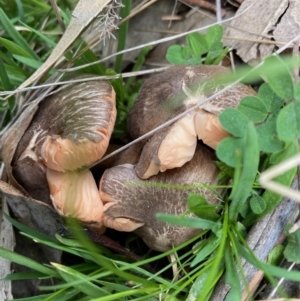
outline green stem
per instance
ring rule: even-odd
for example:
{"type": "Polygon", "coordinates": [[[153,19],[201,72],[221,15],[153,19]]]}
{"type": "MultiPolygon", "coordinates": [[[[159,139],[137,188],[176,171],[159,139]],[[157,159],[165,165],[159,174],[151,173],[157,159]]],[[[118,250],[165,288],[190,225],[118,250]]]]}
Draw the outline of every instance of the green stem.
{"type": "Polygon", "coordinates": [[[224,253],[226,245],[228,229],[229,215],[228,201],[226,200],[225,204],[224,217],[223,227],[222,232],[221,241],[217,251],[216,256],[212,265],[212,266],[210,274],[206,280],[204,286],[203,284],[204,290],[199,295],[196,300],[197,301],[205,301],[209,295],[212,288],[211,284],[215,282],[214,281],[219,271],[224,255],[224,253]]]}
{"type": "MultiPolygon", "coordinates": [[[[119,52],[125,49],[126,43],[127,34],[128,32],[129,22],[128,20],[125,22],[120,26],[118,38],[118,43],[117,52],[119,52]]],[[[131,10],[131,0],[123,0],[122,2],[124,6],[121,8],[120,13],[120,17],[123,19],[127,17],[130,14],[131,10]]],[[[115,72],[120,73],[123,54],[117,56],[115,66],[115,72]]]]}

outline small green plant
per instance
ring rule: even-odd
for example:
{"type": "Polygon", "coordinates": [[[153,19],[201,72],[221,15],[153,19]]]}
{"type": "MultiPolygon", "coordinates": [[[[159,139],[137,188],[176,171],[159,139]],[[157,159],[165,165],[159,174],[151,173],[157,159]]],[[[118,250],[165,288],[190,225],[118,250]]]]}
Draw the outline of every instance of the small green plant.
{"type": "Polygon", "coordinates": [[[218,65],[226,55],[228,52],[228,47],[224,48],[222,41],[223,33],[223,27],[219,25],[214,25],[208,29],[205,35],[203,35],[197,32],[188,35],[186,38],[187,45],[174,45],[170,46],[167,52],[166,57],[169,62],[174,65],[181,64],[197,64],[218,65]]]}
{"type": "MultiPolygon", "coordinates": [[[[111,80],[111,83],[114,88],[116,95],[117,110],[118,112],[113,134],[113,137],[117,138],[121,138],[127,134],[127,116],[131,108],[134,103],[139,91],[142,82],[134,77],[128,78],[125,84],[121,75],[118,79],[111,80]]],[[[132,71],[136,71],[140,70],[150,49],[148,46],[140,51],[139,55],[133,67],[132,71]]],[[[106,69],[106,75],[116,75],[117,73],[111,69],[106,69]]]]}

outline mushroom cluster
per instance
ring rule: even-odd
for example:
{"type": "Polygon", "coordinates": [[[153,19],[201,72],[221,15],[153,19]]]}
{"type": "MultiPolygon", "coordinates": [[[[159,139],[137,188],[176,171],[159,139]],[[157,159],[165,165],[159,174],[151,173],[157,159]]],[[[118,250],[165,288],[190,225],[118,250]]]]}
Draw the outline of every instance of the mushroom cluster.
{"type": "MultiPolygon", "coordinates": [[[[107,149],[116,117],[115,93],[108,81],[89,81],[80,84],[72,84],[68,86],[42,101],[17,146],[11,162],[13,182],[17,183],[33,198],[53,205],[59,214],[76,218],[88,226],[101,231],[108,227],[121,231],[135,231],[153,250],[164,251],[170,249],[195,235],[200,230],[164,224],[155,218],[155,213],[183,214],[188,210],[186,200],[189,193],[199,193],[205,196],[210,204],[218,204],[218,198],[211,190],[202,187],[200,183],[215,184],[218,171],[214,163],[214,149],[221,140],[228,135],[218,121],[218,114],[228,107],[236,107],[243,96],[256,94],[251,88],[241,84],[227,91],[220,96],[192,111],[169,126],[157,132],[146,141],[135,145],[123,153],[116,161],[116,165],[106,170],[103,174],[98,188],[91,171],[86,168],[101,158],[107,149]],[[198,143],[198,139],[202,140],[208,147],[198,143]],[[187,189],[182,189],[182,185],[186,185],[187,189]]],[[[213,93],[221,89],[222,85],[210,87],[209,80],[227,71],[222,66],[183,66],[171,67],[165,72],[152,77],[145,81],[137,99],[128,117],[128,129],[132,139],[139,137],[204,100],[213,93]]]]}
{"type": "Polygon", "coordinates": [[[18,145],[12,161],[14,178],[26,191],[33,198],[52,204],[59,214],[76,218],[83,222],[95,227],[102,228],[103,207],[95,181],[90,170],[84,168],[102,157],[107,148],[114,125],[116,116],[115,93],[108,81],[89,81],[78,84],[72,84],[40,103],[39,107],[30,124],[21,139],[18,145]]]}

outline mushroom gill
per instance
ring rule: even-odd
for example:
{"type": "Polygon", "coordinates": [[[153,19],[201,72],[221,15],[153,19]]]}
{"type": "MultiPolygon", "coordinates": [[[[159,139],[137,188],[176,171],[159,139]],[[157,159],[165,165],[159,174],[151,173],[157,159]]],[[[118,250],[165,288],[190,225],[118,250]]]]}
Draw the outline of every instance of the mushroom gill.
{"type": "Polygon", "coordinates": [[[205,111],[201,109],[198,109],[195,114],[194,117],[194,124],[196,132],[198,139],[204,141],[202,142],[214,149],[216,149],[218,144],[225,138],[231,135],[222,127],[222,126],[217,116],[211,113],[205,111]]]}
{"type": "Polygon", "coordinates": [[[132,231],[132,228],[141,237],[150,248],[159,251],[166,251],[178,245],[196,235],[201,230],[184,227],[169,225],[156,219],[155,214],[158,212],[180,215],[188,212],[187,201],[187,196],[191,193],[198,193],[204,195],[210,204],[218,204],[218,199],[215,193],[208,189],[201,186],[201,183],[210,184],[215,184],[218,172],[217,168],[213,162],[214,156],[213,152],[204,146],[198,145],[193,159],[182,167],[173,169],[157,175],[148,180],[141,180],[136,174],[134,170],[134,166],[130,164],[126,164],[113,167],[105,171],[100,182],[100,197],[105,204],[104,209],[103,223],[108,227],[111,227],[120,231],[132,231]]]}
{"type": "Polygon", "coordinates": [[[50,194],[54,207],[59,214],[63,216],[76,218],[90,226],[101,228],[102,224],[103,210],[103,205],[100,198],[97,186],[92,174],[89,170],[79,172],[75,171],[65,172],[60,172],[47,168],[47,179],[49,184],[50,194]]]}

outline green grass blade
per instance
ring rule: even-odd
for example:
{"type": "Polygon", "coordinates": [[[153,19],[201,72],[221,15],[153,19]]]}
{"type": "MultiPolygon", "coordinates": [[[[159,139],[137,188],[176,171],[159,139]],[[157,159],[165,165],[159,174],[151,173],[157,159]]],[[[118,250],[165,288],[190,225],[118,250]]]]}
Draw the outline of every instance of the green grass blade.
{"type": "Polygon", "coordinates": [[[275,286],[276,282],[273,277],[283,278],[288,279],[294,281],[300,281],[300,272],[298,271],[289,270],[279,267],[266,263],[263,262],[258,259],[247,243],[238,231],[235,232],[242,243],[242,245],[236,238],[235,243],[236,247],[240,255],[244,258],[250,263],[254,266],[263,271],[265,275],[272,284],[275,286]]]}
{"type": "Polygon", "coordinates": [[[133,281],[133,282],[137,283],[141,283],[145,286],[150,287],[155,287],[159,286],[155,283],[138,276],[121,270],[115,267],[115,266],[112,261],[108,260],[104,257],[99,254],[97,246],[93,244],[90,240],[88,240],[84,233],[80,230],[79,230],[78,225],[74,224],[72,226],[72,222],[74,223],[74,221],[70,220],[70,226],[78,229],[74,235],[76,235],[76,237],[81,243],[98,264],[104,268],[108,271],[124,279],[133,281]]]}
{"type": "Polygon", "coordinates": [[[36,238],[33,236],[29,235],[26,233],[21,232],[21,234],[33,240],[38,243],[40,243],[47,246],[75,255],[80,257],[86,260],[90,260],[91,261],[96,262],[94,258],[91,256],[89,252],[80,248],[73,248],[66,246],[64,246],[55,242],[53,242],[49,240],[44,240],[36,238]]]}
{"type": "Polygon", "coordinates": [[[65,281],[71,285],[72,285],[72,281],[76,283],[75,289],[76,288],[83,293],[93,298],[96,298],[100,296],[105,296],[109,295],[109,292],[92,283],[89,278],[85,275],[69,267],[60,264],[54,263],[51,264],[56,268],[58,272],[65,281]]]}
{"type": "Polygon", "coordinates": [[[65,301],[69,300],[77,294],[78,294],[78,290],[74,289],[68,289],[70,290],[66,290],[50,294],[45,294],[37,296],[25,298],[18,299],[14,299],[14,300],[19,301],[44,301],[48,300],[59,301],[65,301]]]}
{"type": "Polygon", "coordinates": [[[257,174],[259,161],[259,149],[258,140],[255,128],[253,123],[249,122],[246,133],[246,137],[245,142],[243,148],[243,154],[242,158],[243,164],[241,174],[238,180],[238,182],[243,184],[238,185],[237,189],[233,189],[231,194],[229,197],[232,201],[230,205],[229,218],[231,222],[235,223],[237,219],[239,213],[251,192],[253,184],[255,180],[257,174]]]}
{"type": "Polygon", "coordinates": [[[213,229],[216,225],[216,223],[212,221],[199,218],[182,216],[177,216],[169,214],[157,213],[156,216],[159,220],[172,224],[181,226],[194,228],[197,229],[213,229]]]}
{"type": "Polygon", "coordinates": [[[27,226],[19,222],[8,215],[4,212],[4,215],[7,220],[15,227],[21,231],[22,231],[33,236],[34,238],[46,240],[50,241],[55,242],[55,240],[46,235],[27,226]]]}
{"type": "MultiPolygon", "coordinates": [[[[129,22],[127,19],[127,21],[123,23],[120,27],[119,31],[118,40],[117,52],[119,52],[125,49],[127,34],[128,32],[129,22]]],[[[131,10],[131,0],[123,0],[122,2],[124,6],[121,8],[120,13],[120,17],[123,19],[127,17],[130,14],[131,10]]],[[[120,74],[121,69],[121,65],[123,56],[122,54],[117,56],[115,66],[115,71],[120,74]]]]}
{"type": "MultiPolygon", "coordinates": [[[[97,57],[92,50],[88,49],[78,58],[74,61],[74,66],[79,66],[93,62],[97,61],[98,59],[97,57]]],[[[105,68],[103,64],[99,63],[98,64],[90,66],[85,68],[86,73],[96,74],[100,75],[104,75],[105,73],[105,68]]],[[[85,47],[85,44],[83,44],[83,47],[85,47]]]]}
{"type": "Polygon", "coordinates": [[[7,39],[3,38],[0,37],[0,44],[4,47],[9,51],[9,53],[22,56],[24,57],[31,58],[31,55],[27,52],[21,47],[15,43],[7,39]]]}
{"type": "Polygon", "coordinates": [[[24,11],[23,7],[22,2],[21,0],[15,0],[17,6],[18,12],[19,20],[25,20],[24,11]]]}
{"type": "Polygon", "coordinates": [[[56,44],[53,40],[49,39],[49,38],[39,31],[35,29],[20,21],[19,21],[23,26],[29,29],[30,29],[30,31],[37,35],[39,37],[40,37],[43,42],[48,46],[50,46],[54,48],[56,45],[56,44]]]}
{"type": "MultiPolygon", "coordinates": [[[[133,68],[132,71],[137,71],[141,69],[145,61],[147,55],[151,49],[151,47],[149,46],[144,48],[140,50],[140,52],[133,68]]],[[[136,77],[129,77],[127,81],[125,86],[125,90],[127,90],[127,92],[135,80],[136,77]]]]}
{"type": "Polygon", "coordinates": [[[42,62],[29,58],[23,57],[25,56],[13,55],[14,58],[20,62],[34,69],[38,69],[42,64],[42,62]]]}
{"type": "Polygon", "coordinates": [[[16,280],[20,280],[35,279],[44,277],[46,276],[42,273],[34,271],[27,271],[25,272],[20,272],[6,275],[5,280],[12,280],[10,281],[16,280]]]}
{"type": "Polygon", "coordinates": [[[24,81],[22,80],[25,80],[27,76],[25,75],[23,71],[18,68],[13,67],[15,66],[9,66],[11,65],[4,64],[4,68],[5,68],[8,75],[10,81],[12,85],[16,85],[21,84],[19,83],[24,81]]]}
{"type": "MultiPolygon", "coordinates": [[[[125,298],[123,297],[138,295],[144,293],[148,294],[156,290],[157,290],[157,288],[149,287],[145,288],[133,289],[123,292],[117,293],[112,294],[108,296],[95,299],[91,300],[94,301],[106,301],[119,300],[123,300],[120,298],[125,298]]],[[[157,291],[157,295],[159,295],[159,293],[161,292],[157,291]]]]}
{"type": "Polygon", "coordinates": [[[226,284],[229,284],[231,288],[229,293],[226,297],[226,301],[236,300],[240,300],[242,299],[242,295],[239,276],[236,264],[234,259],[232,247],[229,241],[228,241],[226,250],[224,255],[225,261],[226,270],[225,274],[226,284]]]}
{"type": "Polygon", "coordinates": [[[112,282],[104,281],[103,281],[98,280],[94,282],[101,284],[104,288],[105,287],[110,290],[112,291],[121,292],[125,291],[130,290],[130,287],[112,282]]]}
{"type": "MultiPolygon", "coordinates": [[[[206,265],[205,269],[203,269],[203,272],[201,271],[190,288],[188,297],[187,297],[186,301],[195,301],[197,297],[201,295],[205,285],[207,285],[206,281],[210,274],[212,270],[212,262],[207,262],[206,265]]],[[[223,269],[221,269],[219,273],[215,278],[213,282],[215,284],[219,279],[223,273],[223,269]]],[[[209,296],[205,299],[208,300],[209,296]]]]}
{"type": "Polygon", "coordinates": [[[2,60],[0,57],[0,76],[2,84],[4,90],[8,90],[7,91],[12,89],[12,85],[11,84],[7,73],[2,60]]]}
{"type": "Polygon", "coordinates": [[[224,217],[223,226],[220,244],[217,249],[215,257],[211,266],[211,270],[203,286],[203,291],[198,296],[196,300],[197,301],[206,301],[213,287],[214,281],[217,277],[218,273],[220,273],[220,270],[223,264],[222,263],[226,246],[227,236],[228,230],[229,224],[228,226],[229,220],[228,204],[226,201],[225,206],[224,217]]]}
{"type": "Polygon", "coordinates": [[[220,238],[216,237],[212,237],[214,238],[209,238],[207,243],[205,245],[196,256],[192,262],[191,265],[192,268],[202,261],[207,257],[219,246],[220,242],[220,238]]]}
{"type": "Polygon", "coordinates": [[[33,58],[37,60],[39,60],[39,58],[36,54],[31,48],[26,41],[15,28],[14,26],[1,8],[0,9],[0,21],[10,37],[13,39],[15,43],[21,47],[33,58]]]}
{"type": "Polygon", "coordinates": [[[46,275],[47,276],[57,277],[58,273],[52,269],[45,266],[33,260],[22,255],[20,255],[16,253],[5,249],[1,247],[0,248],[0,256],[8,260],[37,271],[42,273],[46,275]]]}
{"type": "Polygon", "coordinates": [[[27,72],[22,69],[17,63],[1,51],[0,52],[0,57],[4,60],[2,61],[7,63],[5,64],[10,66],[10,67],[15,69],[20,73],[26,76],[27,76],[27,72]]]}
{"type": "Polygon", "coordinates": [[[68,289],[62,289],[55,292],[48,296],[47,298],[43,299],[43,301],[55,301],[59,300],[62,301],[66,301],[71,299],[72,300],[77,300],[77,298],[75,299],[76,298],[72,298],[80,293],[78,289],[74,288],[70,288],[68,289]]]}

